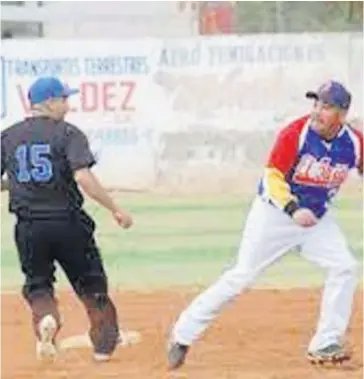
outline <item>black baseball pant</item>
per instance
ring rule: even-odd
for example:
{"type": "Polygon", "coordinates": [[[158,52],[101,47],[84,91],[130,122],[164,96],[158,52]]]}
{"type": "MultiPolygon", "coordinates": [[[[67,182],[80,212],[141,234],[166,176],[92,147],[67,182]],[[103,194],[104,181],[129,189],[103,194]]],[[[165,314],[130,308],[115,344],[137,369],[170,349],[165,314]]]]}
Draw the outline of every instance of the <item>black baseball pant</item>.
{"type": "Polygon", "coordinates": [[[18,215],[18,219],[15,229],[15,238],[22,270],[25,276],[25,282],[23,286],[23,295],[32,310],[33,322],[35,332],[38,336],[37,324],[47,314],[52,314],[60,325],[60,317],[54,292],[55,272],[55,262],[59,263],[67,276],[74,290],[84,305],[90,321],[90,337],[96,353],[110,354],[115,350],[119,336],[118,323],[116,309],[108,294],[108,283],[101,257],[93,236],[95,227],[93,220],[86,213],[78,212],[74,214],[69,214],[60,216],[54,215],[18,215]]]}

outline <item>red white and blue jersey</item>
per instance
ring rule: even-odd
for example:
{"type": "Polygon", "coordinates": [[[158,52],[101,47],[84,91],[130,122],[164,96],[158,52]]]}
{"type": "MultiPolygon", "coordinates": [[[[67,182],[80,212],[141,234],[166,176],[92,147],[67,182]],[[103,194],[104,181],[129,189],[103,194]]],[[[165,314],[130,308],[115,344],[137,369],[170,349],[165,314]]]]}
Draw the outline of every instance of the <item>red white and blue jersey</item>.
{"type": "Polygon", "coordinates": [[[363,134],[348,124],[344,124],[335,138],[329,141],[322,139],[310,126],[311,121],[309,116],[305,116],[289,125],[280,132],[271,152],[264,174],[259,186],[259,195],[283,210],[289,202],[294,201],[301,207],[308,208],[314,212],[317,217],[322,217],[325,213],[329,204],[347,177],[351,169],[357,168],[361,174],[363,170],[363,134]]]}

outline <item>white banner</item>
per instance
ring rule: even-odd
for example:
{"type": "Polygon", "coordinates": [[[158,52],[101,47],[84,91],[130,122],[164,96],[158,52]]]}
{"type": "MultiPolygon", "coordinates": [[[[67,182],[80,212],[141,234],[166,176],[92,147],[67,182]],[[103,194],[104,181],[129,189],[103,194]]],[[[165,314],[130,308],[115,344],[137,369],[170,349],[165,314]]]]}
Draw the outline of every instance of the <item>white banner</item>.
{"type": "Polygon", "coordinates": [[[304,95],[307,90],[315,89],[325,81],[332,79],[342,81],[353,93],[354,97],[351,115],[362,116],[362,89],[363,53],[362,34],[304,34],[300,35],[262,35],[256,36],[208,38],[197,40],[174,41],[164,45],[161,55],[160,64],[155,80],[162,88],[166,96],[170,99],[169,103],[174,112],[176,128],[214,127],[221,129],[267,130],[277,128],[277,122],[284,122],[308,111],[311,103],[305,99],[304,95]]]}
{"type": "MultiPolygon", "coordinates": [[[[70,85],[80,89],[80,94],[71,98],[72,111],[67,118],[87,133],[99,162],[97,170],[102,179],[110,186],[140,189],[153,187],[162,157],[164,167],[169,160],[174,161],[178,149],[165,146],[164,134],[187,132],[189,137],[179,139],[181,145],[190,143],[195,131],[200,136],[231,130],[241,133],[256,133],[274,131],[288,121],[309,111],[311,104],[304,96],[306,90],[315,89],[323,82],[330,79],[342,81],[353,93],[352,117],[362,118],[363,84],[363,37],[361,33],[342,34],[258,35],[165,40],[160,39],[75,41],[71,40],[3,41],[1,61],[1,115],[3,128],[20,119],[29,111],[27,92],[30,84],[39,76],[57,76],[70,85]]],[[[202,156],[205,163],[211,155],[191,150],[203,148],[199,145],[195,147],[186,146],[186,160],[202,156]]],[[[229,154],[229,164],[243,165],[241,148],[235,154],[229,154]]],[[[224,153],[216,156],[228,156],[224,153]]],[[[213,150],[215,145],[207,149],[213,150]]]]}
{"type": "Polygon", "coordinates": [[[108,186],[124,184],[128,187],[144,188],[154,183],[154,169],[153,150],[151,142],[154,119],[150,113],[153,109],[151,80],[157,67],[160,49],[160,42],[155,40],[131,41],[54,41],[42,40],[37,42],[23,41],[4,41],[3,46],[2,69],[2,126],[6,126],[20,119],[30,111],[27,99],[27,92],[30,85],[38,76],[58,76],[71,87],[79,88],[80,94],[70,97],[71,111],[67,120],[77,125],[89,136],[92,148],[98,159],[97,171],[108,186]]]}

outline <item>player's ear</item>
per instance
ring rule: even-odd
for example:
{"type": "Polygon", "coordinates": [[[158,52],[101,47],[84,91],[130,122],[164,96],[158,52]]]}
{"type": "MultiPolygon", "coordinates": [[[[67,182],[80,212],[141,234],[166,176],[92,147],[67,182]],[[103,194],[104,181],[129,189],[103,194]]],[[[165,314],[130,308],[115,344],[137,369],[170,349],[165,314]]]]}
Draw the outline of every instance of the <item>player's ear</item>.
{"type": "Polygon", "coordinates": [[[44,102],[40,104],[39,103],[39,108],[40,112],[47,116],[52,117],[55,111],[55,108],[52,99],[49,99],[44,102]]]}
{"type": "Polygon", "coordinates": [[[47,99],[45,103],[44,102],[45,105],[48,110],[53,112],[56,108],[57,110],[57,104],[56,99],[52,98],[48,98],[50,99],[47,99]]]}
{"type": "Polygon", "coordinates": [[[339,112],[339,118],[342,123],[344,123],[346,119],[348,112],[348,110],[346,110],[340,109],[339,112]]]}
{"type": "Polygon", "coordinates": [[[41,104],[39,105],[44,107],[46,108],[49,109],[52,107],[52,99],[48,99],[41,104]]]}

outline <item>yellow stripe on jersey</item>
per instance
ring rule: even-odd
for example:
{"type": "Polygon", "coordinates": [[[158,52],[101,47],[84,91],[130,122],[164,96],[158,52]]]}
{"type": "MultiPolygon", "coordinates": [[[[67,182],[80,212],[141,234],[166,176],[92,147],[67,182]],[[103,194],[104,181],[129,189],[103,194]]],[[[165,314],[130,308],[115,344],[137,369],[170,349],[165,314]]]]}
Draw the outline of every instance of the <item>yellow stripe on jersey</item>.
{"type": "Polygon", "coordinates": [[[291,193],[289,184],[285,179],[284,174],[276,168],[266,167],[264,173],[264,179],[263,183],[264,189],[264,195],[270,200],[278,207],[283,210],[287,204],[292,200],[297,202],[297,198],[291,193]]]}

